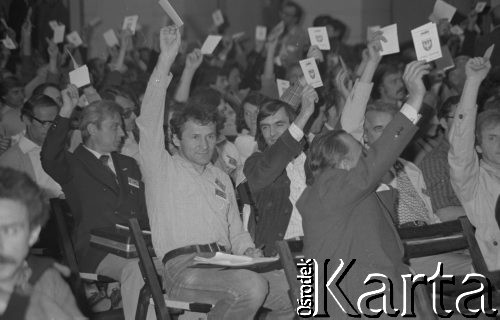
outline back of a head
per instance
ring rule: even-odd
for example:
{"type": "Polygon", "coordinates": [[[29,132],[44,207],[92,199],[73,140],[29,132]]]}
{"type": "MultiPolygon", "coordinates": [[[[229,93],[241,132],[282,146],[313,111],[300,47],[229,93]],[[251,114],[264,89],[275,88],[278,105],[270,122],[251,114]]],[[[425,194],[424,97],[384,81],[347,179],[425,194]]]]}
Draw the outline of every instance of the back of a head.
{"type": "Polygon", "coordinates": [[[33,90],[32,95],[33,96],[35,96],[39,95],[44,94],[44,91],[48,88],[53,88],[59,91],[61,91],[60,90],[57,84],[51,83],[44,83],[39,85],[33,90]]]}
{"type": "Polygon", "coordinates": [[[88,129],[88,124],[94,124],[99,128],[104,120],[117,116],[122,117],[122,108],[116,102],[109,100],[101,100],[92,103],[88,106],[84,108],[82,112],[81,117],[79,128],[82,134],[82,139],[84,143],[87,141],[90,136],[88,129]]]}
{"type": "Polygon", "coordinates": [[[314,183],[315,179],[326,169],[331,168],[338,168],[349,152],[349,148],[344,139],[347,134],[344,130],[333,130],[319,135],[315,137],[310,147],[305,166],[310,170],[312,177],[308,177],[307,183],[310,185],[314,183]]]}
{"type": "Polygon", "coordinates": [[[48,213],[42,189],[25,173],[10,168],[0,167],[0,199],[5,200],[9,200],[17,202],[25,206],[29,215],[30,228],[32,229],[38,226],[43,226],[48,219],[48,213]]]}
{"type": "Polygon", "coordinates": [[[399,111],[398,107],[396,105],[386,102],[378,100],[379,101],[373,101],[372,103],[368,104],[366,108],[365,115],[370,112],[376,112],[385,113],[389,114],[394,117],[399,111]]]}
{"type": "Polygon", "coordinates": [[[217,111],[217,108],[220,104],[222,100],[222,95],[216,90],[207,86],[198,88],[193,92],[188,100],[187,105],[198,105],[203,106],[208,109],[217,111]]]}

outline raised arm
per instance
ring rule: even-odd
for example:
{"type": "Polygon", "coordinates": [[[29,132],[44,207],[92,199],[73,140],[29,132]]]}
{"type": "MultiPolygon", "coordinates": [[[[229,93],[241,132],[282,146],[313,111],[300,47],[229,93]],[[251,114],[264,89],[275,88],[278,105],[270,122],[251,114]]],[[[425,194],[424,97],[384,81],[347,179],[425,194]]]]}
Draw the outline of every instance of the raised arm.
{"type": "Polygon", "coordinates": [[[340,119],[342,128],[353,136],[357,140],[362,141],[363,131],[364,117],[367,104],[369,100],[373,85],[372,80],[381,59],[380,51],[382,50],[381,41],[386,41],[381,32],[377,32],[368,44],[368,59],[362,73],[361,77],[355,84],[351,92],[347,98],[346,103],[342,111],[341,119],[340,119]]]}
{"type": "Polygon", "coordinates": [[[333,181],[329,182],[329,188],[324,198],[328,205],[337,206],[351,205],[357,202],[361,198],[374,191],[382,178],[386,174],[417,131],[415,124],[418,120],[418,113],[420,110],[426,90],[422,80],[422,77],[429,72],[429,66],[420,61],[414,61],[407,65],[405,71],[403,78],[410,94],[407,102],[384,130],[382,135],[371,147],[365,155],[361,155],[359,160],[355,167],[345,173],[340,177],[332,176],[333,181]],[[337,203],[330,202],[335,200],[337,203]]]}
{"type": "Polygon", "coordinates": [[[450,150],[448,156],[450,167],[450,178],[451,184],[462,204],[472,199],[476,193],[479,177],[479,160],[474,147],[475,143],[475,124],[477,112],[477,107],[476,102],[480,85],[488,73],[491,67],[488,54],[486,57],[473,58],[468,61],[465,68],[466,72],[466,80],[460,101],[457,107],[449,138],[450,146],[450,150]]]}
{"type": "Polygon", "coordinates": [[[264,188],[274,182],[285,169],[289,162],[293,160],[302,150],[302,145],[300,142],[304,135],[303,129],[313,112],[315,103],[318,99],[317,92],[310,86],[306,86],[302,95],[302,106],[301,111],[295,120],[290,126],[278,139],[274,144],[262,152],[255,153],[246,160],[244,167],[244,173],[248,181],[251,188],[254,192],[264,188]]]}
{"type": "Polygon", "coordinates": [[[174,61],[179,49],[181,38],[179,31],[176,27],[163,27],[160,32],[160,42],[161,52],[159,56],[157,64],[150,78],[144,97],[141,108],[141,113],[136,122],[140,132],[139,148],[141,168],[144,175],[150,178],[154,177],[158,164],[169,160],[170,156],[165,149],[165,140],[163,128],[165,105],[166,92],[171,79],[170,69],[174,61]]]}
{"type": "Polygon", "coordinates": [[[181,77],[180,82],[175,93],[174,99],[179,102],[186,102],[189,98],[192,81],[195,73],[201,64],[203,60],[203,56],[200,49],[195,49],[187,55],[186,60],[185,66],[181,77]]]}
{"type": "Polygon", "coordinates": [[[41,163],[45,172],[61,185],[68,183],[73,178],[71,173],[69,160],[68,159],[68,153],[66,150],[66,140],[70,127],[71,122],[70,118],[78,102],[78,90],[75,86],[70,84],[66,89],[61,92],[63,100],[63,105],[55,122],[49,130],[41,150],[41,163]]]}

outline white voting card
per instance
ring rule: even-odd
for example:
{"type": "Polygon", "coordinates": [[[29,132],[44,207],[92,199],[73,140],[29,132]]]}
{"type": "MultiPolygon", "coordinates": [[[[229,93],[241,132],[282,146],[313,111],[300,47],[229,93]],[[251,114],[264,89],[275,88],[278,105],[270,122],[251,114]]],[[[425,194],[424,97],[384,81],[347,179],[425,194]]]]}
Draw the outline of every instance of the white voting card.
{"type": "Polygon", "coordinates": [[[379,53],[383,56],[388,55],[400,52],[399,42],[398,37],[397,24],[394,24],[390,25],[380,29],[380,30],[387,41],[388,42],[381,41],[382,51],[379,53]]]}
{"type": "Polygon", "coordinates": [[[212,18],[215,25],[215,26],[219,26],[223,24],[224,24],[224,20],[222,12],[220,9],[218,9],[212,13],[212,18]]]}
{"type": "Polygon", "coordinates": [[[412,30],[411,32],[416,53],[418,60],[424,60],[427,62],[433,61],[442,57],[441,48],[436,24],[432,22],[429,23],[412,30]]]}
{"type": "Polygon", "coordinates": [[[69,73],[70,83],[73,84],[79,88],[87,85],[90,84],[90,78],[88,69],[86,65],[84,65],[74,70],[69,73]]]}
{"type": "Polygon", "coordinates": [[[316,62],[314,58],[309,58],[299,61],[299,62],[303,72],[306,82],[313,87],[316,88],[323,86],[323,83],[317,66],[316,62]]]}
{"type": "Polygon", "coordinates": [[[119,41],[113,29],[110,29],[104,33],[103,34],[104,39],[106,43],[109,47],[112,47],[116,45],[119,45],[119,41]]]}
{"type": "Polygon", "coordinates": [[[173,22],[177,27],[181,27],[183,24],[183,22],[177,13],[171,5],[167,0],[159,0],[159,4],[164,10],[171,19],[173,22]]]}
{"type": "Polygon", "coordinates": [[[73,31],[66,36],[66,40],[74,46],[77,47],[83,44],[83,42],[80,36],[77,31],[73,31]]]}
{"type": "Polygon", "coordinates": [[[218,35],[209,35],[206,39],[201,48],[201,53],[204,54],[212,54],[215,49],[221,40],[222,38],[222,36],[218,35]]]}
{"type": "Polygon", "coordinates": [[[436,22],[442,19],[447,19],[445,20],[451,21],[457,9],[453,6],[442,0],[436,0],[433,11],[430,17],[429,18],[431,21],[436,22]]]}
{"type": "Polygon", "coordinates": [[[330,45],[327,31],[326,27],[312,27],[308,28],[309,38],[310,36],[311,45],[316,45],[321,50],[330,50],[330,45]]]}
{"type": "Polygon", "coordinates": [[[12,39],[7,35],[6,36],[3,40],[2,38],[2,42],[5,47],[6,48],[10,50],[15,50],[17,48],[16,45],[12,39]]]}
{"type": "Polygon", "coordinates": [[[281,98],[283,94],[290,86],[290,82],[286,80],[280,79],[276,79],[279,96],[281,98]]]}
{"type": "Polygon", "coordinates": [[[65,25],[61,25],[63,24],[59,25],[55,28],[52,30],[54,31],[53,40],[54,43],[57,44],[64,42],[65,29],[65,25]]]}
{"type": "Polygon", "coordinates": [[[486,2],[481,1],[477,3],[475,7],[475,11],[478,13],[484,12],[483,11],[485,8],[487,4],[487,2],[486,2]]]}
{"type": "Polygon", "coordinates": [[[256,40],[261,41],[265,41],[267,36],[267,27],[259,25],[257,25],[255,31],[255,36],[256,40]]]}
{"type": "Polygon", "coordinates": [[[123,30],[130,29],[132,32],[132,34],[135,34],[136,29],[139,16],[137,15],[131,15],[133,16],[128,16],[124,18],[122,29],[123,30]]]}

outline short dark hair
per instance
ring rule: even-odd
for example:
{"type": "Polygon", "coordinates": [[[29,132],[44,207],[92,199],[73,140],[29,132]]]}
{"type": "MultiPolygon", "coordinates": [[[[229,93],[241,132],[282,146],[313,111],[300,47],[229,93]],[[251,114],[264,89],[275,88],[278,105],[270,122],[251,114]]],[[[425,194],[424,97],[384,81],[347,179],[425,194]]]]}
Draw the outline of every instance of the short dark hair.
{"type": "Polygon", "coordinates": [[[56,90],[60,91],[60,89],[58,85],[54,83],[44,83],[39,85],[33,90],[32,95],[33,96],[35,96],[43,94],[46,89],[51,87],[56,89],[56,90]]]}
{"type": "Polygon", "coordinates": [[[300,22],[302,18],[304,10],[303,12],[303,10],[296,2],[288,0],[283,5],[283,7],[293,7],[295,10],[295,17],[297,20],[297,22],[300,22]]]}
{"type": "Polygon", "coordinates": [[[458,105],[458,104],[460,100],[460,96],[456,95],[457,96],[452,96],[447,98],[439,107],[437,113],[437,117],[438,119],[442,119],[447,117],[451,114],[452,107],[458,105]]]}
{"type": "Polygon", "coordinates": [[[477,116],[476,125],[476,139],[479,145],[481,143],[482,139],[482,130],[487,127],[495,125],[500,125],[500,110],[496,109],[489,109],[482,112],[477,116]]]}
{"type": "Polygon", "coordinates": [[[33,117],[34,115],[34,109],[37,108],[45,108],[54,107],[58,109],[56,110],[59,110],[59,106],[56,101],[55,101],[51,98],[50,97],[43,94],[37,94],[39,95],[32,96],[29,100],[24,103],[21,109],[21,117],[25,115],[29,117],[33,117]]]}
{"type": "Polygon", "coordinates": [[[205,108],[216,111],[223,98],[222,94],[216,90],[207,86],[203,87],[200,87],[194,90],[192,94],[187,103],[190,104],[203,105],[205,108]]]}
{"type": "Polygon", "coordinates": [[[20,203],[26,207],[29,217],[30,228],[32,228],[44,225],[48,219],[48,210],[42,189],[25,173],[17,170],[5,167],[0,167],[0,199],[8,199],[20,203]]]}
{"type": "Polygon", "coordinates": [[[250,130],[248,129],[246,125],[244,118],[244,105],[248,103],[249,104],[257,106],[260,110],[260,107],[270,100],[268,97],[256,91],[251,91],[245,98],[242,102],[241,104],[241,108],[238,108],[239,112],[237,112],[237,131],[240,132],[244,129],[250,130]]]}
{"type": "Polygon", "coordinates": [[[200,69],[199,80],[199,85],[202,86],[208,86],[216,84],[218,76],[219,77],[226,76],[223,69],[219,67],[215,66],[206,66],[200,69]]]}
{"type": "Polygon", "coordinates": [[[372,97],[375,101],[376,100],[381,98],[380,93],[380,87],[382,84],[386,76],[391,74],[395,74],[401,72],[400,68],[395,64],[393,63],[383,63],[378,66],[373,77],[373,84],[374,82],[372,93],[372,97]]]}
{"type": "Polygon", "coordinates": [[[116,97],[119,96],[126,98],[132,101],[136,107],[137,110],[139,104],[138,99],[134,92],[132,88],[116,86],[108,86],[103,88],[102,88],[99,93],[102,99],[107,100],[115,101],[116,97]]]}
{"type": "Polygon", "coordinates": [[[208,125],[212,123],[216,125],[216,134],[219,130],[220,117],[217,111],[212,109],[207,108],[203,105],[190,102],[192,103],[188,103],[186,107],[180,110],[180,112],[174,112],[170,121],[171,130],[173,135],[176,135],[180,140],[181,138],[184,124],[190,120],[202,125],[208,125]]]}
{"type": "Polygon", "coordinates": [[[331,168],[337,168],[349,152],[349,148],[343,137],[348,134],[343,130],[334,130],[332,131],[328,131],[316,136],[310,146],[306,162],[305,167],[309,169],[312,176],[309,177],[308,184],[311,185],[317,176],[322,173],[324,169],[331,168]]]}
{"type": "Polygon", "coordinates": [[[261,106],[259,113],[257,117],[257,130],[255,138],[257,142],[259,150],[265,150],[267,146],[260,127],[260,122],[266,118],[273,115],[281,109],[283,108],[287,114],[291,124],[295,119],[296,115],[294,109],[288,104],[282,101],[278,100],[270,100],[261,106]]]}
{"type": "Polygon", "coordinates": [[[16,88],[23,87],[23,86],[22,82],[15,77],[11,76],[6,78],[5,78],[0,81],[0,100],[3,100],[3,97],[8,94],[8,93],[11,89],[16,88]]]}
{"type": "Polygon", "coordinates": [[[335,30],[339,32],[338,40],[342,40],[347,30],[347,26],[341,21],[337,19],[333,18],[329,15],[320,15],[315,18],[313,22],[313,26],[316,27],[328,26],[328,25],[332,26],[335,30]]]}

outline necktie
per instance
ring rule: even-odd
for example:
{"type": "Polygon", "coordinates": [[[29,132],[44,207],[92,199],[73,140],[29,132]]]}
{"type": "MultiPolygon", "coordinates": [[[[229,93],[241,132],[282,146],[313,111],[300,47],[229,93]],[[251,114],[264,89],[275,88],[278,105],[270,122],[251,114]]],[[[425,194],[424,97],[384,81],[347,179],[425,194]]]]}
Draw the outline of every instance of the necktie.
{"type": "Polygon", "coordinates": [[[109,155],[102,155],[99,159],[103,165],[106,169],[107,173],[108,171],[116,180],[116,176],[112,169],[110,168],[109,163],[109,155]]]}
{"type": "Polygon", "coordinates": [[[394,167],[396,172],[398,195],[398,204],[397,209],[398,213],[399,225],[402,225],[406,223],[421,222],[429,223],[429,217],[427,208],[424,202],[416,190],[404,169],[404,166],[401,162],[397,161],[394,167]]]}

